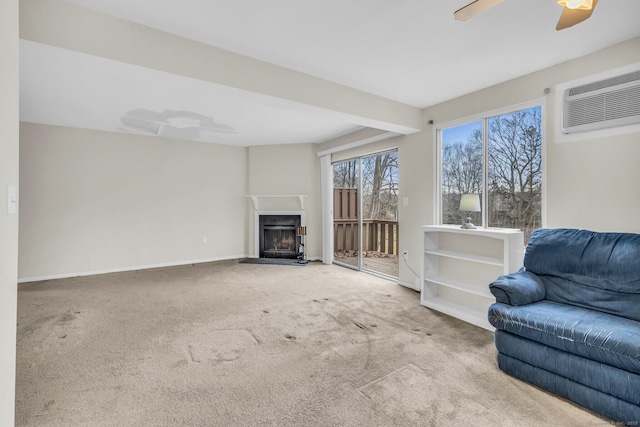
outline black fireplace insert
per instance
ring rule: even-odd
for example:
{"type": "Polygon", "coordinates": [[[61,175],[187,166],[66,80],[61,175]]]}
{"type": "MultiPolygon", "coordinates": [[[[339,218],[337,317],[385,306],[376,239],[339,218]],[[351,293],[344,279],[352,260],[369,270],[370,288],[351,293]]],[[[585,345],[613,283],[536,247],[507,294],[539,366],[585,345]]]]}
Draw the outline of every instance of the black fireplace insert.
{"type": "Polygon", "coordinates": [[[298,257],[301,240],[297,233],[297,229],[301,224],[301,220],[300,215],[260,215],[259,220],[259,258],[286,258],[295,259],[298,257]]]}

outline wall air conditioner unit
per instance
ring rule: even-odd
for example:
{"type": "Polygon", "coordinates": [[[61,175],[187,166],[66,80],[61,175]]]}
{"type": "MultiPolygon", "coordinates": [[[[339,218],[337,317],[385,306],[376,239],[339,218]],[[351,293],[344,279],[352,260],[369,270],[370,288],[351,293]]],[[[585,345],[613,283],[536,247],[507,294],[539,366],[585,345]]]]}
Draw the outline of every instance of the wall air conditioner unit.
{"type": "Polygon", "coordinates": [[[640,123],[640,70],[629,73],[566,89],[563,96],[562,132],[566,134],[596,130],[640,123]]]}

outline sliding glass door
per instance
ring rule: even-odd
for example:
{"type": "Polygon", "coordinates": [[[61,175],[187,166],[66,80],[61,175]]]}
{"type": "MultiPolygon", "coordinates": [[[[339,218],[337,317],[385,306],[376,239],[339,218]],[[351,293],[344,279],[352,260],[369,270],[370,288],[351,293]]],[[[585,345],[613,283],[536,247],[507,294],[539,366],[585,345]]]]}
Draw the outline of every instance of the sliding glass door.
{"type": "Polygon", "coordinates": [[[391,151],[340,162],[333,164],[334,202],[334,261],[339,264],[385,276],[398,277],[398,151],[391,151]]]}
{"type": "Polygon", "coordinates": [[[356,159],[333,164],[334,242],[334,261],[338,264],[360,269],[360,262],[359,255],[360,251],[359,192],[360,160],[356,159]]]}
{"type": "Polygon", "coordinates": [[[361,228],[362,242],[362,269],[393,277],[398,277],[398,151],[394,151],[361,158],[362,196],[362,224],[361,228]]]}

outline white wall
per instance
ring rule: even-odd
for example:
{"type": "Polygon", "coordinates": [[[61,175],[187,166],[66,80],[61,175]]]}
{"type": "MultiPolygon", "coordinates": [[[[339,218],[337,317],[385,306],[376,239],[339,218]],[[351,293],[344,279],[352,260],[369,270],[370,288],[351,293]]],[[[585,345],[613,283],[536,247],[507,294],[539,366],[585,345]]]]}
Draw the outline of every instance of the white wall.
{"type": "Polygon", "coordinates": [[[18,186],[19,118],[18,0],[0,1],[0,84],[0,168],[0,346],[0,426],[10,426],[14,425],[16,327],[18,231],[18,214],[8,215],[6,189],[7,185],[18,186]]]}
{"type": "Polygon", "coordinates": [[[245,256],[246,149],[203,143],[171,140],[160,138],[23,123],[21,127],[20,161],[22,182],[20,205],[19,275],[21,280],[48,277],[62,277],[72,275],[245,256]]]}
{"type": "MultiPolygon", "coordinates": [[[[23,281],[222,259],[237,258],[253,254],[253,225],[255,209],[247,194],[278,195],[306,195],[303,209],[308,230],[307,254],[311,259],[321,256],[321,207],[318,158],[314,144],[263,146],[243,148],[142,136],[26,123],[22,123],[20,139],[21,191],[20,210],[19,278],[23,281]],[[202,238],[208,237],[208,243],[203,245],[202,238]]],[[[298,198],[260,200],[260,210],[301,210],[298,198]]]]}
{"type": "MultiPolygon", "coordinates": [[[[248,194],[257,195],[308,195],[303,200],[304,205],[305,221],[307,228],[306,248],[308,259],[319,259],[322,253],[321,237],[321,196],[319,174],[319,159],[316,154],[316,146],[312,144],[296,144],[294,145],[279,145],[250,147],[248,158],[248,194]]],[[[266,198],[260,200],[259,210],[286,211],[301,211],[300,204],[297,198],[266,198]]],[[[255,209],[252,203],[248,202],[247,218],[250,224],[247,236],[247,244],[251,255],[257,256],[253,251],[255,235],[253,220],[255,213],[255,209]]]]}

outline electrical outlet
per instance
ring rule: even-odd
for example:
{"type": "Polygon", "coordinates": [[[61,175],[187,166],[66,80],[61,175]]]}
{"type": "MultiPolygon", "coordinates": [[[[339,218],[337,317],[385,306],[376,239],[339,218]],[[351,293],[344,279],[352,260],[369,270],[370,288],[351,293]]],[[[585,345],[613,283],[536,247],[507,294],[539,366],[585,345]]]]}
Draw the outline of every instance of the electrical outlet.
{"type": "Polygon", "coordinates": [[[404,252],[403,250],[403,258],[406,260],[408,260],[409,256],[408,253],[409,252],[405,250],[404,252]]]}
{"type": "Polygon", "coordinates": [[[16,186],[7,186],[7,213],[8,215],[12,215],[17,213],[17,190],[16,186]]]}
{"type": "Polygon", "coordinates": [[[202,239],[202,243],[205,244],[209,243],[208,242],[208,237],[206,236],[205,235],[202,239]]]}

